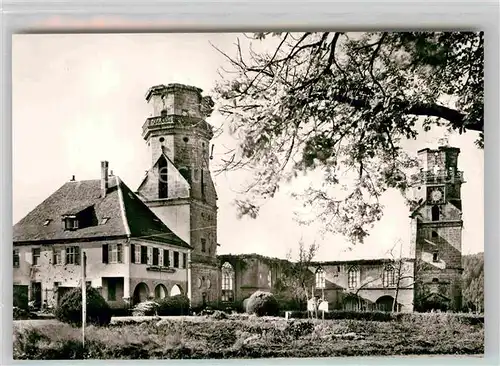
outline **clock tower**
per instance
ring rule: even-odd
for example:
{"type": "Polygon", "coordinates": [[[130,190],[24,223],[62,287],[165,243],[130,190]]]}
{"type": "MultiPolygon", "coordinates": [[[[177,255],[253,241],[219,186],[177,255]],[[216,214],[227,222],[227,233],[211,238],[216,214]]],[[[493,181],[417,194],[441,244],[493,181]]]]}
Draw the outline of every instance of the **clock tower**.
{"type": "Polygon", "coordinates": [[[460,311],[462,304],[461,278],[462,274],[462,230],[463,226],[462,215],[461,186],[464,182],[463,173],[457,168],[460,149],[448,146],[447,141],[442,141],[437,149],[423,149],[418,152],[420,172],[413,179],[413,188],[416,205],[411,215],[412,223],[414,229],[413,244],[415,259],[415,297],[414,301],[415,309],[423,311],[432,309],[451,310],[460,311]]]}

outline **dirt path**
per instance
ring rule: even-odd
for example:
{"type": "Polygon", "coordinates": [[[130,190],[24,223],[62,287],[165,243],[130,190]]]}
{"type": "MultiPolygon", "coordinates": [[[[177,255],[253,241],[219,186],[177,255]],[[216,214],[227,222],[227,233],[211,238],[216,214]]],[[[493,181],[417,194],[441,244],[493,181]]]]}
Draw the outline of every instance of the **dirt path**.
{"type": "MultiPolygon", "coordinates": [[[[141,322],[149,320],[156,320],[169,319],[181,321],[185,320],[193,322],[201,321],[207,318],[195,316],[162,316],[158,317],[152,316],[126,316],[124,317],[113,317],[111,320],[111,324],[115,324],[123,322],[131,322],[129,321],[141,322]]],[[[14,327],[40,326],[61,323],[55,319],[31,319],[29,320],[14,320],[13,323],[14,327]]]]}

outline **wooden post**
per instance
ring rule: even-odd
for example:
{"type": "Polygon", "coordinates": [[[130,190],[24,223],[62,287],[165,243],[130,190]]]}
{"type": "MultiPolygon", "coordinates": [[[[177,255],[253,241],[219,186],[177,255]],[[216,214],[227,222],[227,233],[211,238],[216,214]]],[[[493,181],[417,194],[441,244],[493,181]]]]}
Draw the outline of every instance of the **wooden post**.
{"type": "Polygon", "coordinates": [[[87,308],[86,299],[86,256],[85,251],[84,253],[82,249],[82,261],[81,259],[82,267],[82,300],[82,342],[84,348],[85,346],[85,337],[86,315],[86,306],[87,308]]]}

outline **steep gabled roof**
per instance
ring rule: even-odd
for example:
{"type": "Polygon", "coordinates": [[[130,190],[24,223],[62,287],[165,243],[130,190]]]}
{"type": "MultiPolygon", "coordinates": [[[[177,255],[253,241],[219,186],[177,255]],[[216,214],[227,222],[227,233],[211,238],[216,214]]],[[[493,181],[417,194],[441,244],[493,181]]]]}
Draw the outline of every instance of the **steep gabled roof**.
{"type": "MultiPolygon", "coordinates": [[[[137,192],[139,192],[148,179],[150,173],[158,164],[161,159],[164,159],[171,164],[172,167],[178,172],[177,168],[173,162],[167,155],[163,150],[162,152],[158,157],[153,165],[146,173],[142,180],[137,189],[137,192]]],[[[188,184],[190,184],[185,179],[181,174],[182,179],[188,184]]]]}
{"type": "Polygon", "coordinates": [[[40,204],[13,227],[13,243],[26,242],[70,240],[97,239],[95,238],[128,236],[134,238],[142,238],[152,241],[158,241],[188,248],[191,247],[172,232],[117,176],[110,178],[107,192],[105,197],[101,197],[101,180],[74,181],[66,183],[40,204]],[[82,212],[91,210],[92,219],[90,224],[75,230],[65,230],[62,219],[64,215],[77,215],[82,212]]]}

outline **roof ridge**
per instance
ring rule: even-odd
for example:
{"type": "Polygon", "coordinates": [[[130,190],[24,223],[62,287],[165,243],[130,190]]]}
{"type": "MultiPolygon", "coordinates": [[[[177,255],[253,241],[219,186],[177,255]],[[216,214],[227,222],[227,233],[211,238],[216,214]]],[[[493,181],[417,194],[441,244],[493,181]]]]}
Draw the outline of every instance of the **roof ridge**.
{"type": "Polygon", "coordinates": [[[124,205],[123,194],[121,188],[121,181],[119,177],[115,175],[116,184],[119,198],[119,202],[122,219],[124,227],[125,230],[128,237],[132,236],[131,235],[130,227],[129,226],[124,205]]]}

